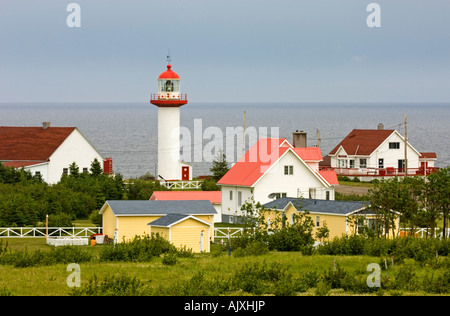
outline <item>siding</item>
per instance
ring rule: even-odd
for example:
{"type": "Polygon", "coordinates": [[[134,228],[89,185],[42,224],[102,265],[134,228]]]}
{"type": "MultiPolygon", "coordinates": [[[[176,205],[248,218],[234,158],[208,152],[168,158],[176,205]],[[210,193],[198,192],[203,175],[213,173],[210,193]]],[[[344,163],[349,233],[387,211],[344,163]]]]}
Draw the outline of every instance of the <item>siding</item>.
{"type": "Polygon", "coordinates": [[[119,224],[118,230],[119,232],[118,241],[121,242],[125,239],[125,241],[129,241],[133,239],[137,235],[150,235],[150,228],[147,224],[161,217],[162,216],[119,216],[119,224]]]}
{"type": "Polygon", "coordinates": [[[203,251],[209,252],[209,241],[211,236],[210,231],[208,226],[200,222],[193,219],[188,219],[177,224],[171,227],[171,241],[177,248],[185,246],[188,248],[192,248],[193,252],[201,252],[201,245],[200,241],[201,237],[201,231],[204,230],[203,237],[203,251]]]}

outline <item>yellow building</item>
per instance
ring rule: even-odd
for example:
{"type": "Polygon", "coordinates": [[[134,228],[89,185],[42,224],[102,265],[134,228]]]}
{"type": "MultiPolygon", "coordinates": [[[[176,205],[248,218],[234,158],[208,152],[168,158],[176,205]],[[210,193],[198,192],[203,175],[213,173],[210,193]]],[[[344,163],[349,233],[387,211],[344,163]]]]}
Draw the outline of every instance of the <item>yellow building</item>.
{"type": "Polygon", "coordinates": [[[204,200],[187,200],[170,201],[148,200],[110,200],[105,202],[99,213],[102,214],[103,224],[103,233],[110,238],[115,238],[117,242],[127,241],[131,240],[136,236],[150,235],[153,233],[159,233],[177,247],[184,247],[191,248],[194,252],[198,252],[202,251],[209,252],[209,244],[214,235],[214,229],[213,218],[216,212],[210,201],[204,200]]]}
{"type": "MultiPolygon", "coordinates": [[[[376,224],[382,230],[381,220],[367,207],[369,202],[361,201],[344,201],[290,198],[286,197],[264,204],[264,207],[270,211],[266,211],[265,218],[269,229],[273,229],[275,224],[280,222],[280,216],[284,216],[286,225],[292,224],[294,220],[294,214],[298,214],[307,210],[307,215],[313,220],[314,226],[312,234],[314,239],[319,228],[326,226],[329,230],[329,240],[344,235],[358,234],[363,229],[375,229],[376,224]]],[[[389,236],[397,236],[399,227],[399,218],[398,214],[394,212],[395,216],[395,230],[389,232],[389,236]]]]}

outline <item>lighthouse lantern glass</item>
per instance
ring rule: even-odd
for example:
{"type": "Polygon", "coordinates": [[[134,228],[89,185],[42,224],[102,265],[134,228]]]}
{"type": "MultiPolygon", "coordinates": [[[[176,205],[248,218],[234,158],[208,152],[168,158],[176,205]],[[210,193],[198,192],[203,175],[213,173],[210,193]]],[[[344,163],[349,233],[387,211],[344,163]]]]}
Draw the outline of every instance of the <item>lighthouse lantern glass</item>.
{"type": "Polygon", "coordinates": [[[158,98],[171,99],[178,99],[180,96],[180,80],[174,79],[159,79],[158,82],[158,98]]]}

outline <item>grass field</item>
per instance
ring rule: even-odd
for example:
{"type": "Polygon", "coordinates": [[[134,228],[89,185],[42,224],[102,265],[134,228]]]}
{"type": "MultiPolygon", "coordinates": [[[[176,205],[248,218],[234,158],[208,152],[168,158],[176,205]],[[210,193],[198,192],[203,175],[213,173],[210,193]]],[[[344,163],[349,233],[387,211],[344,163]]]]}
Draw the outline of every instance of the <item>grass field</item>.
{"type": "MultiPolygon", "coordinates": [[[[287,269],[294,279],[307,271],[316,272],[332,271],[336,264],[350,274],[358,274],[364,279],[371,273],[366,271],[368,264],[381,262],[379,258],[366,256],[331,256],[319,255],[305,256],[296,252],[271,252],[261,256],[236,257],[225,253],[219,256],[214,256],[210,254],[197,254],[190,258],[179,258],[175,265],[164,265],[160,257],[150,262],[123,262],[109,263],[89,262],[80,264],[81,280],[81,289],[95,276],[101,281],[110,276],[123,276],[134,277],[147,286],[155,288],[160,287],[167,287],[182,282],[187,282],[196,275],[200,273],[207,279],[211,280],[232,278],[235,273],[245,267],[257,263],[263,263],[268,266],[275,264],[287,269]]],[[[0,266],[0,295],[31,296],[60,296],[71,295],[72,289],[67,286],[67,279],[71,272],[67,270],[67,264],[56,264],[49,266],[42,266],[23,268],[15,268],[11,266],[0,266]]],[[[45,239],[8,239],[8,248],[12,250],[21,248],[47,250],[52,246],[45,245],[45,239]]],[[[341,289],[327,289],[321,292],[316,288],[311,288],[304,291],[295,293],[295,295],[354,295],[341,289]]],[[[426,273],[430,271],[430,267],[418,265],[412,261],[408,263],[410,267],[414,267],[414,277],[421,279],[426,273]]],[[[384,295],[422,295],[425,293],[418,291],[390,291],[380,292],[384,295]]],[[[77,246],[94,254],[98,254],[105,245],[92,246],[77,246]]],[[[388,274],[392,278],[402,267],[396,267],[387,272],[383,271],[383,276],[388,274]]],[[[233,292],[226,293],[226,295],[246,295],[253,294],[240,290],[233,292]]]]}

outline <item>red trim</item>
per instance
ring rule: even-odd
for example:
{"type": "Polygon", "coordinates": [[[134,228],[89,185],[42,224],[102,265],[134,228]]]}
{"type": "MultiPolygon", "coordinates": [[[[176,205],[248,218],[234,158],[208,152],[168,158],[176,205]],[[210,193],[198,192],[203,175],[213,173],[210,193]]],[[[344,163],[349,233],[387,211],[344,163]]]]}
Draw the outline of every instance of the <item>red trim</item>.
{"type": "Polygon", "coordinates": [[[188,103],[187,96],[186,94],[180,94],[180,98],[178,99],[158,99],[157,94],[151,94],[150,103],[155,105],[159,107],[179,107],[188,103]]]}

